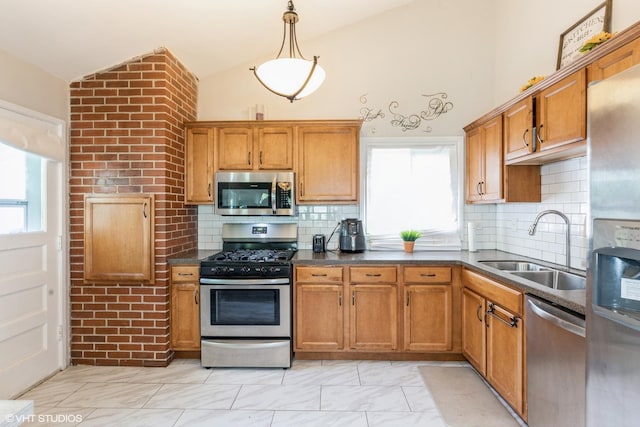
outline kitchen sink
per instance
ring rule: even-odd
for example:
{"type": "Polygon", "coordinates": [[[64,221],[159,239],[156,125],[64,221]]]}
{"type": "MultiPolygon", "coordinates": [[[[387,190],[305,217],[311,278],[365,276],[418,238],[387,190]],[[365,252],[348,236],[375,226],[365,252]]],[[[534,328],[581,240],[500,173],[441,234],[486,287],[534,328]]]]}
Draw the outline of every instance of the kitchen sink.
{"type": "Polygon", "coordinates": [[[586,278],[575,274],[554,270],[548,270],[544,271],[510,271],[511,274],[527,279],[556,290],[580,290],[586,288],[586,278]]]}
{"type": "Polygon", "coordinates": [[[487,266],[495,268],[503,271],[526,272],[531,272],[546,271],[551,270],[548,268],[541,265],[525,261],[478,261],[487,266]]]}

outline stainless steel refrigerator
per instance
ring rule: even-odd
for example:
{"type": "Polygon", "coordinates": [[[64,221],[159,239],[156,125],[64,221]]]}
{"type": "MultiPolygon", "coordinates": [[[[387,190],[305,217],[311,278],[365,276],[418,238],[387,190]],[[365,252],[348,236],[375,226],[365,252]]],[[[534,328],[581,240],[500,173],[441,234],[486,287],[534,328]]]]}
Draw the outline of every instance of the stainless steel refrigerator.
{"type": "Polygon", "coordinates": [[[587,271],[587,402],[586,419],[588,427],[619,427],[640,425],[640,65],[591,85],[588,90],[589,178],[590,185],[589,236],[589,259],[587,271]]]}

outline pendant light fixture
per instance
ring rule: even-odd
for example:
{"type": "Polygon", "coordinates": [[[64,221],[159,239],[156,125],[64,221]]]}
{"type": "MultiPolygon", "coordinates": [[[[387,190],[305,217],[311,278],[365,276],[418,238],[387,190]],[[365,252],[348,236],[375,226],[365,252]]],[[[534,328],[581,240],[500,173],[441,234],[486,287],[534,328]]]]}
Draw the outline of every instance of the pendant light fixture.
{"type": "Polygon", "coordinates": [[[288,10],[283,13],[284,31],[281,48],[276,58],[251,69],[258,80],[265,88],[277,95],[285,97],[292,102],[313,93],[323,82],[325,78],[325,72],[318,63],[318,56],[313,56],[313,61],[304,59],[298,46],[295,26],[298,21],[298,16],[294,8],[293,2],[288,0],[288,10]],[[288,38],[289,46],[289,57],[281,57],[288,38]]]}

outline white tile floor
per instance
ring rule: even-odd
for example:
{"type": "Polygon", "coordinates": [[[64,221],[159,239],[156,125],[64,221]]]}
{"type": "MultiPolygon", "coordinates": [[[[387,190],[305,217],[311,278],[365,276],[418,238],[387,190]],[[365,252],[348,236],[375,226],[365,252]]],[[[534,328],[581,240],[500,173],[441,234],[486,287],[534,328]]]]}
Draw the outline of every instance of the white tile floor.
{"type": "MultiPolygon", "coordinates": [[[[295,361],[291,369],[203,369],[197,360],[177,360],[166,368],[107,367],[72,366],[20,397],[34,400],[36,418],[26,425],[51,426],[131,426],[176,427],[181,426],[286,427],[361,427],[409,427],[414,426],[447,427],[416,367],[442,362],[336,361],[295,361]]],[[[462,361],[445,363],[465,365],[462,361]]]]}

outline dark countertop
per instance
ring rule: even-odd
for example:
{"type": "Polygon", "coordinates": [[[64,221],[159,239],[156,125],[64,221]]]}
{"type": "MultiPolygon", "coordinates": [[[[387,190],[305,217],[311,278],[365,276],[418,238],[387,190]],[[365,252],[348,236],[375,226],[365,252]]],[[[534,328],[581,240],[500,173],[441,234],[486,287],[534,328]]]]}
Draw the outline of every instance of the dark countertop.
{"type": "MultiPolygon", "coordinates": [[[[582,290],[561,291],[552,289],[534,282],[485,265],[478,261],[501,260],[519,260],[531,262],[557,269],[564,269],[562,266],[506,252],[494,250],[484,250],[476,252],[460,251],[417,251],[411,254],[400,251],[367,251],[360,253],[347,253],[336,251],[331,251],[323,253],[315,253],[310,250],[299,250],[293,260],[294,264],[381,264],[385,263],[404,264],[440,264],[444,263],[461,265],[480,272],[489,277],[501,281],[525,292],[540,297],[581,314],[585,315],[586,291],[582,290]]],[[[196,264],[219,250],[200,250],[181,254],[170,257],[169,264],[196,264]]],[[[571,269],[571,272],[584,276],[584,271],[571,269]]]]}

